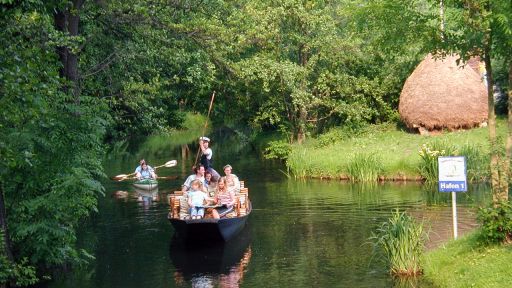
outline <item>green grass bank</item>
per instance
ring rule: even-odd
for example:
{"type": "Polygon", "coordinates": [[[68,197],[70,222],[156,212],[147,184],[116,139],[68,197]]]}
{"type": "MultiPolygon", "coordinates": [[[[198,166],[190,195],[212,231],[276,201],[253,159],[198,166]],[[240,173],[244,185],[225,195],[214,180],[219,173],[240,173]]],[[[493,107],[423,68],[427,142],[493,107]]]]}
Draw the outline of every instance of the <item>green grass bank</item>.
{"type": "Polygon", "coordinates": [[[436,287],[510,287],[512,280],[512,245],[505,245],[485,246],[480,244],[478,240],[478,230],[456,240],[453,240],[436,249],[429,252],[425,255],[424,272],[424,277],[436,287]]]}
{"type": "MultiPolygon", "coordinates": [[[[449,147],[447,153],[456,151],[457,155],[462,155],[460,151],[476,151],[480,158],[489,156],[488,128],[486,127],[450,132],[446,131],[440,134],[428,136],[410,133],[392,124],[386,124],[374,125],[353,131],[348,131],[341,129],[334,129],[317,137],[309,139],[301,145],[292,145],[286,163],[290,174],[296,177],[330,178],[335,179],[348,179],[356,177],[372,177],[377,173],[380,180],[422,180],[420,170],[422,159],[419,152],[424,145],[436,147],[449,147]]],[[[497,124],[498,137],[504,138],[506,134],[506,119],[498,119],[497,124]]],[[[487,160],[480,159],[479,167],[474,168],[479,170],[488,166],[487,160]]]]}

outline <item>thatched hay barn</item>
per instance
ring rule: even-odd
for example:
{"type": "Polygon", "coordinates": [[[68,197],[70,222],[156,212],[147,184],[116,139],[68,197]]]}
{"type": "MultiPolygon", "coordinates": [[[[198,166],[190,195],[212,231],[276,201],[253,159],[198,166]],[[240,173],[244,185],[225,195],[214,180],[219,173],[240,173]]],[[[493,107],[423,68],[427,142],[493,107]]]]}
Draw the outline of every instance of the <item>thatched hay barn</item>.
{"type": "Polygon", "coordinates": [[[410,129],[417,129],[422,133],[429,131],[446,129],[450,130],[465,129],[476,127],[486,122],[488,114],[486,87],[478,72],[468,65],[464,66],[456,64],[457,56],[449,56],[442,60],[435,60],[430,53],[416,68],[406,81],[400,96],[399,111],[402,120],[410,129]]]}

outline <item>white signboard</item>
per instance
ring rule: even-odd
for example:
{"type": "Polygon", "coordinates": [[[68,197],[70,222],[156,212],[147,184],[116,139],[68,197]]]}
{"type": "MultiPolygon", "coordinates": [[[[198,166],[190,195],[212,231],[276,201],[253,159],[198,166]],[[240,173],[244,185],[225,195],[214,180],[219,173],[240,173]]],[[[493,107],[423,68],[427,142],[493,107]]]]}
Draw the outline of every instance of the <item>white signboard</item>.
{"type": "Polygon", "coordinates": [[[448,156],[444,157],[438,157],[439,175],[439,192],[452,192],[452,209],[453,227],[453,231],[454,239],[457,239],[457,223],[456,200],[456,192],[463,192],[467,191],[467,182],[466,171],[465,156],[448,156]]]}
{"type": "Polygon", "coordinates": [[[439,192],[467,192],[467,180],[466,173],[465,156],[448,156],[446,157],[438,157],[439,171],[439,192]]]}

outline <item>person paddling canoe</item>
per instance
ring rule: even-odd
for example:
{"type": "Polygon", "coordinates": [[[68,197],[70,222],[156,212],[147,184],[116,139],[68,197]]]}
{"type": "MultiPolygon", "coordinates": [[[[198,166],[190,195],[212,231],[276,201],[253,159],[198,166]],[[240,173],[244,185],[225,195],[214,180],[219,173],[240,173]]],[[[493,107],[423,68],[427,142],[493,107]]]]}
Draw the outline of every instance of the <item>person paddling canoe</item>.
{"type": "Polygon", "coordinates": [[[140,161],[140,165],[136,168],[135,173],[136,178],[140,180],[145,179],[156,179],[157,177],[157,175],[155,173],[153,168],[146,163],[144,159],[141,159],[140,161]]]}

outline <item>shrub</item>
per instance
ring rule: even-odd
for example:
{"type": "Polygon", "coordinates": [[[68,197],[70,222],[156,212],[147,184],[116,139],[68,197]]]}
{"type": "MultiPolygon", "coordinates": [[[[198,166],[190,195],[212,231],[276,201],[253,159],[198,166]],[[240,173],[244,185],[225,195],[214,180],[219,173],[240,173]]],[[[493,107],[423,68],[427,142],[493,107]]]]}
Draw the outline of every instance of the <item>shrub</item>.
{"type": "MultiPolygon", "coordinates": [[[[364,124],[359,125],[353,124],[348,124],[344,126],[331,129],[325,133],[319,135],[316,142],[315,147],[320,148],[329,146],[340,141],[352,138],[366,134],[370,132],[370,128],[364,124]]],[[[382,126],[378,127],[382,129],[382,126]]]]}
{"type": "Polygon", "coordinates": [[[370,238],[374,242],[374,246],[382,251],[385,259],[389,266],[391,274],[399,276],[407,276],[418,275],[422,273],[420,261],[423,255],[426,240],[428,239],[427,234],[424,228],[424,222],[418,223],[410,216],[405,214],[405,212],[399,212],[397,208],[388,222],[384,222],[370,238]]]}
{"type": "Polygon", "coordinates": [[[321,135],[317,138],[318,140],[315,146],[318,148],[325,147],[337,142],[341,140],[346,138],[346,136],[341,129],[332,129],[329,131],[321,135]]]}
{"type": "Polygon", "coordinates": [[[265,159],[275,159],[286,160],[291,152],[292,150],[291,146],[289,143],[282,140],[277,140],[279,141],[270,141],[267,148],[265,148],[264,155],[265,159]]]}
{"type": "MultiPolygon", "coordinates": [[[[38,281],[34,267],[28,264],[28,260],[25,258],[18,263],[13,263],[6,258],[5,252],[2,246],[0,246],[0,287],[4,287],[2,285],[6,284],[12,281],[14,283],[18,286],[26,286],[34,284],[38,281]]],[[[4,237],[3,232],[4,231],[0,230],[0,241],[1,245],[4,243],[4,237]]]]}
{"type": "Polygon", "coordinates": [[[510,202],[500,202],[496,204],[486,208],[480,208],[479,210],[477,219],[481,223],[482,227],[482,233],[481,235],[485,243],[493,243],[512,242],[512,206],[510,202]]]}

